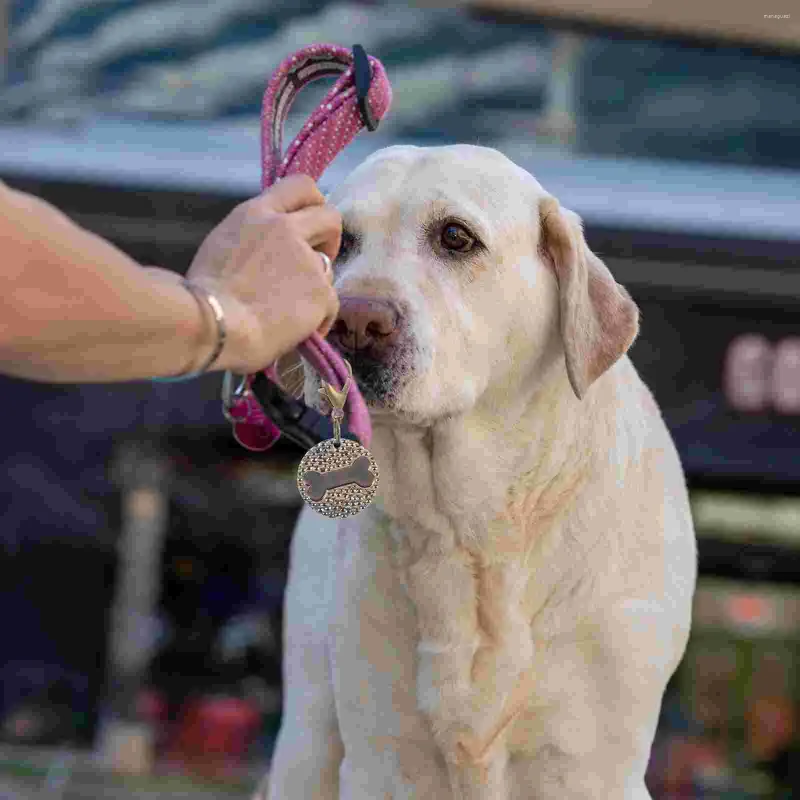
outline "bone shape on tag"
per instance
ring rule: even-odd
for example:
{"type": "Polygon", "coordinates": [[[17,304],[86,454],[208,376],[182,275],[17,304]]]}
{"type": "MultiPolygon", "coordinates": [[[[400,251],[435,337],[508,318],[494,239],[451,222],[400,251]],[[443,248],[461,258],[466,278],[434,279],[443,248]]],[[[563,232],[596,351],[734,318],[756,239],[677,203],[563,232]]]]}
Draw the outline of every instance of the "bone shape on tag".
{"type": "Polygon", "coordinates": [[[309,498],[314,501],[320,501],[329,489],[339,488],[354,483],[363,488],[369,488],[375,480],[375,475],[369,470],[370,462],[366,456],[361,456],[352,463],[346,467],[322,473],[315,471],[308,471],[303,474],[303,480],[307,484],[309,498]]]}

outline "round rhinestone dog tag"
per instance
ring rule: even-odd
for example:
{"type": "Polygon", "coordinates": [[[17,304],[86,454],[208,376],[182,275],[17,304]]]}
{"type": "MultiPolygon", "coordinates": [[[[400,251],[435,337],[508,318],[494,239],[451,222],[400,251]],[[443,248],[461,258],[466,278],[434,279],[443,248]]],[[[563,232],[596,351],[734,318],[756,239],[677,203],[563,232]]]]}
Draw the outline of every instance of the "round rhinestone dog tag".
{"type": "Polygon", "coordinates": [[[318,443],[306,453],[300,462],[297,478],[298,489],[304,501],[320,514],[330,518],[346,518],[357,514],[370,504],[378,488],[379,473],[377,464],[369,451],[355,441],[341,438],[341,423],[344,418],[344,407],[348,391],[352,382],[352,372],[350,365],[346,362],[350,375],[341,391],[326,383],[319,393],[330,403],[335,438],[318,443]]]}

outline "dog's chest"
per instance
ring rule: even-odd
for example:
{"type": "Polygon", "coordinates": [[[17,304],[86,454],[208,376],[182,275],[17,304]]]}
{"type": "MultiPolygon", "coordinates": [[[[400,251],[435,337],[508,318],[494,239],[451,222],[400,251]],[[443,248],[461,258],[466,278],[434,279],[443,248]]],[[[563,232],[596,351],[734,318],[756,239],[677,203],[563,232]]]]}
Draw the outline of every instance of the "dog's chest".
{"type": "Polygon", "coordinates": [[[501,559],[492,570],[437,539],[397,529],[374,509],[340,525],[335,553],[329,648],[337,715],[346,754],[343,781],[360,764],[363,796],[381,796],[391,787],[391,797],[444,798],[460,782],[476,791],[475,797],[530,797],[532,787],[560,781],[579,762],[596,766],[632,758],[630,748],[617,752],[608,732],[621,708],[627,708],[627,729],[635,739],[639,759],[649,744],[661,689],[660,671],[629,654],[632,641],[647,639],[647,659],[651,660],[664,633],[655,614],[631,607],[626,613],[642,615],[650,632],[644,637],[614,611],[587,624],[581,621],[592,604],[595,581],[578,567],[563,573],[553,569],[552,552],[546,551],[517,568],[501,559]],[[635,706],[625,701],[626,693],[637,697],[635,706]]]}
{"type": "Polygon", "coordinates": [[[540,679],[550,670],[545,660],[535,659],[531,625],[525,613],[525,580],[519,568],[509,564],[479,569],[466,551],[449,549],[440,541],[425,541],[398,528],[374,511],[365,520],[340,525],[335,567],[335,601],[330,646],[338,714],[345,746],[350,752],[385,747],[398,753],[412,742],[417,760],[423,750],[443,771],[445,761],[490,762],[494,751],[507,751],[520,711],[528,704],[533,688],[529,684],[534,662],[540,679]]]}
{"type": "Polygon", "coordinates": [[[395,736],[407,735],[415,725],[415,657],[417,638],[415,611],[401,584],[394,562],[388,521],[373,510],[339,526],[334,569],[334,605],[330,630],[330,646],[338,713],[344,733],[351,723],[360,734],[395,736]]]}

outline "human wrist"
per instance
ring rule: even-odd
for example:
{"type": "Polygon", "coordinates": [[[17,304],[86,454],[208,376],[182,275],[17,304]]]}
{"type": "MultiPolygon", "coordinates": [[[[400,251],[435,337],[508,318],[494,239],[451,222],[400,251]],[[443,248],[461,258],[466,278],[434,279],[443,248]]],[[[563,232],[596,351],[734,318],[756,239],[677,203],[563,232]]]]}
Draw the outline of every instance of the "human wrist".
{"type": "Polygon", "coordinates": [[[169,369],[169,374],[155,379],[164,381],[177,380],[206,372],[230,371],[239,374],[248,374],[269,366],[278,356],[277,350],[273,356],[264,352],[263,337],[257,318],[245,304],[214,280],[205,276],[193,277],[190,273],[185,280],[199,289],[196,293],[183,284],[184,279],[178,273],[157,268],[145,268],[180,305],[180,324],[176,333],[178,338],[187,345],[179,362],[169,369]],[[224,316],[225,339],[222,349],[212,363],[208,364],[218,342],[218,325],[208,294],[218,304],[224,316]]]}
{"type": "MultiPolygon", "coordinates": [[[[207,371],[229,371],[239,374],[245,374],[261,368],[253,366],[253,354],[260,352],[259,328],[255,317],[245,304],[232,294],[227,292],[218,282],[203,278],[194,278],[189,276],[188,281],[207,293],[219,303],[224,314],[226,333],[224,346],[207,371]]],[[[203,341],[193,368],[198,369],[205,363],[213,352],[217,340],[207,338],[203,341]]],[[[216,322],[211,308],[208,302],[204,302],[204,310],[203,319],[206,331],[216,332],[216,322]]]]}
{"type": "Polygon", "coordinates": [[[158,285],[158,293],[164,303],[171,311],[167,317],[173,321],[167,333],[169,340],[164,342],[164,357],[158,359],[159,366],[158,371],[153,373],[154,379],[167,381],[196,373],[207,360],[214,349],[217,337],[213,312],[204,299],[191,291],[184,285],[182,276],[174,272],[157,268],[144,268],[158,285]]]}
{"type": "Polygon", "coordinates": [[[162,357],[158,359],[159,366],[152,374],[153,380],[165,382],[187,380],[206,372],[211,372],[221,368],[217,363],[222,351],[227,350],[227,314],[215,294],[195,281],[189,281],[173,271],[155,267],[141,267],[157,287],[161,303],[171,310],[166,316],[171,322],[168,331],[169,341],[165,341],[162,357]]]}

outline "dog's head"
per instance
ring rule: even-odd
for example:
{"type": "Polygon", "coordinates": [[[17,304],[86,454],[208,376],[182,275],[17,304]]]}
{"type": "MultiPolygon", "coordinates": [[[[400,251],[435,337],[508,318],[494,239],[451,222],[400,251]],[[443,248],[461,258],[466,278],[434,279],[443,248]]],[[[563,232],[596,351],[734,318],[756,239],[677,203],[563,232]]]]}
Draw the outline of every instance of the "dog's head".
{"type": "Polygon", "coordinates": [[[344,215],[343,245],[334,267],[342,311],[328,339],[351,363],[361,391],[375,415],[389,413],[420,424],[470,410],[483,396],[517,387],[519,376],[529,376],[528,382],[564,362],[574,393],[581,399],[590,385],[625,353],[638,333],[638,308],[586,244],[578,216],[562,208],[532,177],[495,150],[464,145],[435,148],[391,147],[378,152],[357,168],[328,198],[344,215]]]}

